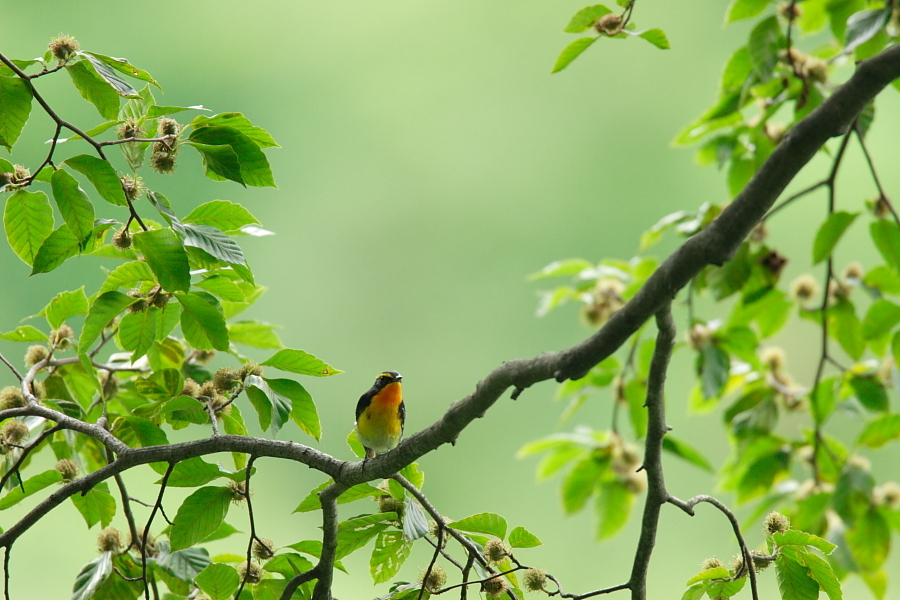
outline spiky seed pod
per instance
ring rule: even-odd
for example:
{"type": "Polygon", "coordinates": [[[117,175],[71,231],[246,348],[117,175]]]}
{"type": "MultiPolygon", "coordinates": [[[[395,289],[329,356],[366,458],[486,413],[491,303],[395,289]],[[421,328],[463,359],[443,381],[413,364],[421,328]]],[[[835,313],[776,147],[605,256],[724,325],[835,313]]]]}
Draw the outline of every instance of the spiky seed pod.
{"type": "Polygon", "coordinates": [[[118,230],[113,236],[112,241],[114,248],[120,251],[129,250],[132,246],[131,236],[127,229],[118,230]]]}
{"type": "Polygon", "coordinates": [[[203,383],[200,387],[199,392],[200,397],[214,398],[217,393],[217,390],[212,380],[203,383]]]}
{"type": "Polygon", "coordinates": [[[120,551],[121,547],[121,532],[117,529],[113,527],[108,527],[99,531],[97,539],[98,549],[101,552],[112,552],[116,553],[120,551]]]}
{"type": "Polygon", "coordinates": [[[198,350],[193,353],[192,358],[195,363],[204,365],[209,363],[216,355],[216,350],[198,350]]]}
{"type": "Polygon", "coordinates": [[[23,407],[27,404],[21,388],[17,386],[7,386],[0,390],[0,410],[23,407]]]}
{"type": "MultiPolygon", "coordinates": [[[[429,520],[429,534],[437,541],[439,541],[441,548],[445,548],[450,538],[449,534],[445,528],[441,530],[440,540],[438,538],[439,528],[437,522],[433,520],[429,520]]],[[[445,522],[452,522],[452,519],[444,517],[445,522]]]]}
{"type": "Polygon", "coordinates": [[[61,62],[65,62],[80,49],[80,44],[74,37],[66,35],[61,35],[51,39],[48,47],[55,58],[61,62]]]}
{"type": "Polygon", "coordinates": [[[146,188],[143,184],[141,177],[133,177],[129,175],[125,175],[121,179],[122,188],[127,199],[132,203],[138,200],[143,194],[146,188]]]}
{"type": "MultiPolygon", "coordinates": [[[[866,202],[867,206],[871,209],[874,215],[879,219],[887,217],[890,213],[890,206],[888,201],[884,196],[880,194],[871,201],[866,202]]],[[[12,183],[16,183],[15,179],[12,183]]],[[[17,166],[17,173],[18,171],[18,164],[17,166]]]]}
{"type": "Polygon", "coordinates": [[[265,561],[271,559],[275,553],[275,547],[273,542],[267,538],[253,539],[252,550],[252,556],[259,561],[265,561]]]}
{"type": "Polygon", "coordinates": [[[108,373],[106,377],[102,380],[103,386],[102,384],[103,397],[108,400],[114,397],[119,392],[119,381],[118,376],[114,373],[108,373]]]}
{"type": "Polygon", "coordinates": [[[793,280],[790,285],[790,294],[793,299],[798,302],[801,306],[805,306],[819,294],[819,287],[817,282],[813,276],[809,274],[804,274],[793,280]]]}
{"type": "Polygon", "coordinates": [[[501,561],[509,555],[506,547],[502,540],[492,539],[485,544],[483,552],[484,555],[487,560],[495,563],[501,561]]]}
{"type": "Polygon", "coordinates": [[[889,481],[875,488],[873,495],[877,504],[881,505],[893,510],[900,508],[900,484],[893,481],[889,481]]]}
{"type": "Polygon", "coordinates": [[[61,459],[56,464],[54,468],[62,475],[63,481],[72,481],[77,478],[79,471],[77,463],[70,459],[61,459]]]}
{"type": "Polygon", "coordinates": [[[218,392],[216,392],[209,402],[218,419],[221,419],[223,415],[231,414],[233,404],[228,401],[230,399],[218,392]]]}
{"type": "Polygon", "coordinates": [[[857,280],[857,282],[863,278],[864,274],[863,268],[859,262],[852,262],[847,264],[842,273],[842,278],[845,280],[857,280]]]}
{"type": "Polygon", "coordinates": [[[237,482],[230,479],[226,484],[231,492],[232,500],[233,504],[240,504],[246,499],[246,486],[245,482],[237,482]]]}
{"type": "Polygon", "coordinates": [[[433,594],[444,587],[447,577],[446,571],[439,564],[434,564],[430,571],[424,569],[419,573],[418,580],[427,591],[433,594]]]}
{"type": "Polygon", "coordinates": [[[715,557],[711,557],[704,560],[701,564],[701,571],[706,571],[715,568],[722,567],[723,563],[719,559],[715,557]]]}
{"type": "Polygon", "coordinates": [[[804,77],[823,83],[827,82],[828,76],[828,64],[818,57],[810,56],[802,66],[801,73],[804,77]]]}
{"type": "Polygon", "coordinates": [[[19,445],[29,437],[29,430],[23,421],[16,420],[7,420],[0,428],[0,437],[2,437],[3,442],[15,445],[19,445]]]}
{"type": "Polygon", "coordinates": [[[64,350],[68,348],[75,337],[74,332],[70,326],[66,324],[62,324],[58,329],[52,331],[49,337],[49,341],[52,346],[61,350],[64,350]]]}
{"type": "Polygon", "coordinates": [[[148,302],[144,299],[139,299],[131,305],[126,309],[131,313],[140,313],[145,311],[149,306],[148,302]]]}
{"type": "Polygon", "coordinates": [[[190,378],[186,378],[183,384],[183,388],[180,394],[196,398],[201,395],[200,392],[201,388],[199,384],[194,380],[190,378]]]}
{"type": "Polygon", "coordinates": [[[171,297],[171,294],[163,293],[164,292],[159,292],[154,295],[151,301],[152,306],[159,309],[163,309],[168,303],[171,297]]]}
{"type": "Polygon", "coordinates": [[[792,22],[802,16],[802,11],[799,5],[798,5],[793,2],[789,3],[785,2],[780,2],[777,7],[777,11],[780,16],[792,22]]]}
{"type": "Polygon", "coordinates": [[[124,120],[117,128],[117,135],[118,139],[122,139],[139,138],[143,137],[144,132],[139,125],[136,119],[129,117],[124,120]]]}
{"type": "Polygon", "coordinates": [[[524,587],[528,591],[543,591],[547,582],[547,575],[542,569],[536,568],[529,568],[523,574],[522,579],[524,587]]]}
{"type": "Polygon", "coordinates": [[[783,533],[790,529],[790,520],[780,512],[772,511],[765,517],[763,530],[766,535],[772,535],[775,533],[783,533]]]}
{"type": "Polygon", "coordinates": [[[228,392],[234,389],[242,379],[238,370],[231,368],[221,368],[215,372],[212,381],[215,388],[221,392],[228,392]]]}
{"type": "MultiPolygon", "coordinates": [[[[146,542],[146,552],[149,557],[158,555],[158,546],[155,538],[152,534],[148,534],[146,542]]],[[[141,528],[137,530],[138,537],[137,540],[132,540],[129,535],[128,548],[135,547],[139,549],[142,544],[145,529],[141,528]]]]}
{"type": "Polygon", "coordinates": [[[161,174],[173,174],[176,165],[175,160],[175,152],[155,151],[151,154],[150,165],[153,170],[161,174]]]}
{"type": "Polygon", "coordinates": [[[784,352],[780,347],[775,346],[771,346],[761,350],[760,355],[761,362],[768,367],[771,371],[776,373],[782,370],[786,363],[786,356],[784,352]]]}
{"type": "Polygon", "coordinates": [[[598,32],[609,36],[613,36],[619,34],[622,28],[622,17],[614,13],[608,13],[600,18],[594,26],[594,29],[598,32]]]}
{"type": "Polygon", "coordinates": [[[27,350],[24,359],[25,364],[30,367],[43,360],[49,356],[49,351],[47,347],[42,345],[32,345],[27,350]]]}
{"type": "Polygon", "coordinates": [[[739,579],[747,576],[747,571],[746,573],[743,557],[742,555],[737,555],[732,559],[731,566],[732,575],[735,579],[739,579]]]}
{"type": "Polygon", "coordinates": [[[774,560],[774,559],[760,551],[756,550],[751,550],[750,553],[754,568],[757,573],[764,571],[774,560]]]}
{"type": "Polygon", "coordinates": [[[261,566],[255,563],[250,563],[244,562],[236,568],[242,581],[245,577],[248,584],[256,584],[261,580],[262,572],[261,566]]]}
{"type": "Polygon", "coordinates": [[[11,176],[10,181],[11,183],[16,184],[22,183],[26,180],[32,176],[29,169],[21,165],[16,164],[14,167],[14,171],[11,176]]]}
{"type": "Polygon", "coordinates": [[[508,586],[506,579],[503,577],[494,577],[483,582],[480,589],[491,598],[496,598],[506,593],[508,586]]]}
{"type": "Polygon", "coordinates": [[[691,347],[695,350],[700,350],[711,340],[711,333],[709,329],[705,324],[697,323],[691,327],[688,333],[688,341],[691,347]]]}
{"type": "Polygon", "coordinates": [[[787,258],[777,252],[778,251],[773,250],[760,260],[761,265],[775,276],[779,276],[784,267],[788,261],[787,258]]]}
{"type": "Polygon", "coordinates": [[[171,135],[178,135],[181,128],[180,124],[174,119],[163,117],[158,120],[158,126],[157,131],[158,137],[161,137],[171,135]]]}
{"type": "Polygon", "coordinates": [[[398,500],[388,494],[387,496],[381,496],[377,497],[377,500],[380,513],[387,513],[392,512],[397,513],[398,518],[402,518],[405,511],[405,504],[403,500],[398,500]]]}
{"type": "Polygon", "coordinates": [[[261,376],[263,372],[263,368],[257,363],[253,361],[247,361],[241,365],[239,372],[241,381],[245,379],[250,375],[261,376]]]}

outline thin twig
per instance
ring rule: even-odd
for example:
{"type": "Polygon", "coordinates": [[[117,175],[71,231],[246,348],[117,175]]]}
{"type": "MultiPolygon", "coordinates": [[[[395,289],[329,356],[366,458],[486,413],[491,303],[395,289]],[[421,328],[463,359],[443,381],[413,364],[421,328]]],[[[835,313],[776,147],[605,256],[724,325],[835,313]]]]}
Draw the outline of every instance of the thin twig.
{"type": "Polygon", "coordinates": [[[242,592],[251,575],[251,565],[253,541],[263,542],[257,536],[251,498],[250,480],[256,455],[250,455],[245,471],[244,489],[242,494],[247,503],[250,527],[250,533],[246,555],[246,565],[245,572],[237,592],[234,598],[240,598],[242,592]]]}
{"type": "Polygon", "coordinates": [[[0,490],[4,485],[14,472],[17,476],[21,486],[21,477],[18,473],[20,467],[31,451],[35,449],[48,437],[52,435],[63,428],[59,424],[43,431],[39,437],[34,442],[24,449],[16,461],[0,479],[0,490]]]}
{"type": "Polygon", "coordinates": [[[20,382],[23,380],[23,376],[20,373],[12,363],[8,361],[2,353],[0,353],[0,361],[7,365],[7,366],[13,373],[20,382]]]}
{"type": "Polygon", "coordinates": [[[896,223],[900,226],[900,218],[893,205],[888,198],[878,176],[872,159],[868,151],[858,119],[853,128],[861,148],[877,189],[879,193],[880,199],[890,211],[896,223]]]}
{"type": "Polygon", "coordinates": [[[444,525],[438,521],[437,526],[437,543],[434,544],[435,551],[432,556],[431,560],[422,578],[422,585],[416,600],[421,600],[424,594],[426,586],[431,576],[432,571],[441,552],[441,544],[443,537],[443,533],[444,525]]]}
{"type": "Polygon", "coordinates": [[[147,576],[147,542],[151,525],[157,511],[161,507],[168,480],[173,471],[176,464],[174,461],[170,461],[161,483],[159,494],[144,529],[140,548],[141,554],[142,578],[144,582],[144,591],[145,599],[149,600],[149,596],[147,576]]]}

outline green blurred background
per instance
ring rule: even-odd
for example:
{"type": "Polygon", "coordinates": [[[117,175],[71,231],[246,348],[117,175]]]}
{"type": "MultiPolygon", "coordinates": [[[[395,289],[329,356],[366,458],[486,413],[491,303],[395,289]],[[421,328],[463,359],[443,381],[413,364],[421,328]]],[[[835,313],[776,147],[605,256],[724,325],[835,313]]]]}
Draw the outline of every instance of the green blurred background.
{"type": "MultiPolygon", "coordinates": [[[[194,152],[184,151],[175,178],[145,175],[148,185],[168,195],[180,214],[217,197],[243,203],[277,236],[241,240],[258,280],[271,289],[246,315],[281,325],[284,344],[314,353],[346,372],[325,380],[303,381],[317,401],[325,434],[316,447],[346,459],[355,401],[382,369],[403,372],[409,434],[429,424],[501,361],[567,347],[588,335],[570,306],[538,321],[534,315],[539,287],[525,276],[557,258],[633,257],[639,234],[666,213],[727,200],[722,173],[693,166],[692,152],[668,147],[676,132],[712,102],[723,61],[746,40],[748,24],[722,27],[726,1],[638,2],[634,19],[641,28],[663,27],[673,48],[662,52],[641,40],[602,40],[560,75],[548,75],[558,52],[575,37],[560,31],[583,2],[494,1],[365,2],[257,1],[55,2],[2,0],[0,12],[1,51],[14,58],[38,57],[51,37],[64,32],[78,37],[84,49],[127,58],[159,79],[166,94],[154,92],[162,105],[205,105],[214,112],[239,111],[272,134],[283,148],[267,152],[280,189],[248,189],[204,179],[194,152]]],[[[498,512],[535,533],[546,545],[520,553],[520,560],[549,570],[577,593],[627,580],[638,530],[636,519],[612,541],[595,543],[593,514],[563,518],[556,481],[534,484],[534,459],[517,461],[512,455],[528,440],[581,423],[604,429],[609,424],[610,398],[602,395],[562,429],[554,426],[563,406],[553,403],[554,383],[544,383],[526,391],[516,403],[505,398],[450,445],[422,459],[427,493],[440,511],[456,519],[481,511],[498,512]]],[[[75,574],[94,554],[95,541],[68,502],[19,540],[12,555],[12,598],[68,598],[75,574]]],[[[707,507],[691,520],[672,507],[664,512],[650,583],[650,597],[678,597],[703,558],[714,555],[727,560],[737,551],[725,519],[707,507]]],[[[27,278],[29,269],[7,248],[0,251],[0,330],[9,331],[63,288],[95,291],[110,263],[89,257],[73,258],[52,274],[27,278]]],[[[325,478],[299,465],[260,460],[253,499],[261,533],[279,545],[318,536],[318,514],[290,514],[309,489],[325,478]]],[[[702,449],[718,467],[728,449],[718,412],[688,418],[686,404],[693,358],[682,350],[674,359],[668,388],[669,420],[680,437],[702,449]]],[[[820,196],[782,213],[772,225],[773,244],[790,258],[787,279],[809,269],[811,238],[826,209],[820,196]]],[[[870,144],[890,194],[900,183],[893,146],[900,116],[896,89],[881,97],[870,144]]],[[[100,119],[62,74],[39,80],[38,87],[66,119],[89,128],[100,119]]],[[[817,332],[803,322],[779,337],[798,381],[809,383],[818,349],[817,332]]],[[[364,551],[345,561],[352,575],[337,574],[336,595],[345,599],[381,596],[387,587],[372,588],[364,551]]],[[[854,148],[840,182],[840,206],[854,211],[875,191],[854,148]]],[[[53,128],[36,107],[15,154],[15,162],[37,165],[53,128]]],[[[713,477],[667,458],[667,485],[679,497],[714,491],[713,477]]],[[[858,225],[838,251],[838,265],[857,257],[869,268],[877,260],[858,225]]],[[[146,468],[126,476],[133,495],[151,501],[155,476],[146,468]]],[[[412,580],[427,561],[425,548],[417,548],[398,578],[412,580]]],[[[880,453],[879,481],[898,469],[897,449],[880,453]]],[[[818,158],[793,187],[819,179],[826,163],[818,158]]],[[[227,521],[247,532],[246,510],[234,506],[227,521]]],[[[212,552],[239,552],[245,537],[212,546],[212,552]]],[[[858,579],[848,582],[846,597],[867,596],[858,579]]],[[[4,528],[26,511],[18,507],[0,515],[4,528]]],[[[165,506],[173,514],[183,493],[171,489],[165,506]]],[[[760,577],[766,594],[776,593],[773,572],[760,577]]],[[[279,437],[310,443],[292,426],[279,437]]],[[[676,243],[671,237],[653,251],[663,257],[676,243]]],[[[16,358],[25,347],[3,344],[1,351],[16,358]]],[[[755,523],[748,534],[752,546],[762,541],[755,523]]],[[[346,517],[369,508],[352,504],[341,512],[346,517]]],[[[62,147],[63,154],[87,151],[74,143],[62,147]]],[[[885,568],[895,576],[900,570],[896,555],[885,568]]],[[[0,372],[0,385],[13,383],[8,373],[0,372]]],[[[893,581],[887,597],[900,598],[893,581]]],[[[148,511],[135,506],[139,521],[148,511]]]]}

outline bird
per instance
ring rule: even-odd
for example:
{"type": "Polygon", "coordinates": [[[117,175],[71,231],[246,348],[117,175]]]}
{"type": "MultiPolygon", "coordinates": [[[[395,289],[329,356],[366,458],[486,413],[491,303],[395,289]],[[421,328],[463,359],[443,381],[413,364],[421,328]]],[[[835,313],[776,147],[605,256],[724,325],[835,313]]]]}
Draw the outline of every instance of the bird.
{"type": "Polygon", "coordinates": [[[366,460],[396,447],[402,437],[405,419],[405,407],[402,397],[401,381],[402,377],[397,371],[385,371],[378,375],[372,387],[360,397],[356,409],[356,435],[364,448],[366,460]]]}

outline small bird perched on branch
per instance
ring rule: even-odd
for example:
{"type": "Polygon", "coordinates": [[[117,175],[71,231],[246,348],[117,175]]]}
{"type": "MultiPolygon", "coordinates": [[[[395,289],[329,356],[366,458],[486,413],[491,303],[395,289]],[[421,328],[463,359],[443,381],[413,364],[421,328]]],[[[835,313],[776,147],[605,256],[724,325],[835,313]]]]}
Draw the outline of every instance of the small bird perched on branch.
{"type": "Polygon", "coordinates": [[[402,377],[397,371],[385,371],[380,374],[371,388],[359,398],[356,410],[356,435],[366,451],[365,459],[373,458],[378,454],[386,452],[396,447],[402,436],[405,419],[405,408],[402,396],[401,382],[402,377]]]}

